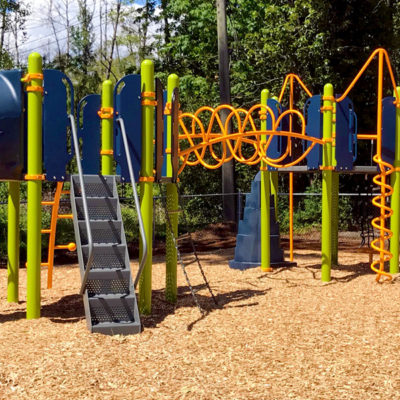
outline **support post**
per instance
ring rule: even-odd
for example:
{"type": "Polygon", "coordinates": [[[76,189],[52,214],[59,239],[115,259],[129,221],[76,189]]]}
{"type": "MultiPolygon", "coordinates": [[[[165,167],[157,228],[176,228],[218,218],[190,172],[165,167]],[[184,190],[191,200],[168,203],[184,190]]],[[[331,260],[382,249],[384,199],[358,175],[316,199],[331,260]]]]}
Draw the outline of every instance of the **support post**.
{"type": "Polygon", "coordinates": [[[111,80],[105,80],[102,85],[102,109],[105,115],[110,116],[110,118],[102,118],[101,122],[102,138],[102,148],[101,157],[102,175],[113,175],[113,159],[114,161],[112,150],[113,152],[113,120],[111,111],[113,106],[113,84],[111,80]]]}
{"type": "MultiPolygon", "coordinates": [[[[28,91],[27,110],[27,173],[28,177],[27,190],[27,312],[26,310],[27,319],[34,319],[40,317],[41,275],[41,201],[42,183],[41,179],[42,171],[42,92],[34,89],[33,91],[28,91]]],[[[28,58],[28,74],[42,74],[42,57],[37,53],[31,53],[28,58]]],[[[33,88],[42,86],[42,80],[35,77],[28,84],[33,88]]]]}
{"type": "MultiPolygon", "coordinates": [[[[391,208],[393,211],[390,222],[390,225],[393,235],[390,241],[390,251],[392,255],[390,262],[390,273],[395,274],[399,273],[399,244],[400,222],[400,110],[397,106],[396,111],[396,128],[395,153],[394,166],[395,170],[391,175],[391,184],[393,191],[391,198],[391,208]]],[[[400,97],[400,87],[397,87],[397,92],[400,97]]]]}
{"type": "MultiPolygon", "coordinates": [[[[332,176],[332,240],[332,264],[337,265],[338,263],[338,235],[339,213],[339,172],[334,170],[333,169],[332,176]]],[[[337,165],[335,152],[336,148],[336,103],[333,103],[332,128],[332,165],[335,166],[337,165]]]]}
{"type": "MultiPolygon", "coordinates": [[[[271,271],[270,258],[270,178],[271,180],[270,173],[268,170],[268,166],[265,161],[262,160],[260,170],[261,177],[260,204],[260,215],[261,235],[260,239],[261,255],[261,270],[267,272],[271,271]]],[[[269,91],[265,88],[261,93],[261,104],[267,104],[267,100],[269,96],[269,91]]],[[[267,127],[267,120],[266,122],[267,115],[262,114],[260,115],[265,118],[261,120],[261,130],[265,131],[267,127]]],[[[267,141],[266,135],[261,135],[261,142],[264,143],[267,141]]]]}
{"type": "MultiPolygon", "coordinates": [[[[153,147],[154,125],[154,106],[150,103],[155,100],[154,67],[152,60],[144,60],[141,65],[141,82],[142,98],[147,104],[142,106],[142,160],[140,182],[141,210],[147,243],[147,249],[148,253],[147,260],[140,278],[139,295],[139,311],[143,314],[151,314],[152,292],[152,250],[153,212],[153,147]]],[[[142,246],[140,242],[140,251],[139,258],[141,260],[143,251],[142,246]]]]}
{"type": "MultiPolygon", "coordinates": [[[[166,284],[165,295],[167,302],[176,303],[177,299],[177,253],[173,239],[172,234],[176,237],[178,236],[178,215],[177,211],[179,206],[178,197],[177,184],[172,182],[166,184],[166,204],[173,233],[171,234],[169,224],[166,224],[166,284]]],[[[173,90],[179,86],[179,78],[175,73],[168,76],[167,95],[167,102],[172,102],[172,98],[173,90]]],[[[166,149],[172,149],[172,116],[167,114],[167,132],[166,149]]],[[[166,176],[172,178],[173,174],[172,172],[171,153],[169,150],[166,155],[166,176]]]]}
{"type": "MultiPolygon", "coordinates": [[[[216,0],[217,18],[218,53],[219,67],[219,76],[220,98],[221,104],[231,104],[229,69],[229,56],[226,13],[226,0],[216,0]]],[[[224,221],[236,221],[236,204],[234,196],[235,188],[235,171],[234,160],[230,160],[222,165],[222,193],[224,194],[223,199],[223,215],[224,221]]],[[[229,114],[229,110],[221,110],[222,124],[225,125],[225,121],[229,114]]],[[[229,149],[227,149],[227,156],[231,155],[229,149]]]]}
{"type": "Polygon", "coordinates": [[[19,302],[19,267],[20,235],[19,219],[20,215],[20,182],[14,181],[9,182],[8,201],[8,224],[7,247],[7,263],[8,275],[7,298],[8,302],[19,302]]]}
{"type": "Polygon", "coordinates": [[[331,141],[332,137],[332,125],[333,103],[333,86],[329,84],[324,85],[323,106],[323,139],[327,141],[323,146],[322,177],[322,229],[321,236],[322,252],[321,279],[324,282],[329,282],[331,278],[332,252],[332,231],[331,227],[332,215],[332,205],[331,201],[332,189],[332,145],[331,141]]]}

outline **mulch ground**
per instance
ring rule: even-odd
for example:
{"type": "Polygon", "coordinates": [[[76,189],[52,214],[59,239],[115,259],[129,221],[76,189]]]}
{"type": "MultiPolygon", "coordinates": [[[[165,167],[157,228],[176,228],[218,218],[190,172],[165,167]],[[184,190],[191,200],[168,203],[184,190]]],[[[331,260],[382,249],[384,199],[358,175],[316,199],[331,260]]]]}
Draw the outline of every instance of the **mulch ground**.
{"type": "MultiPolygon", "coordinates": [[[[0,399],[211,399],[400,399],[400,327],[399,278],[388,284],[377,284],[367,264],[368,255],[356,253],[349,249],[340,253],[340,266],[333,269],[333,279],[328,285],[320,282],[320,254],[317,250],[298,247],[295,252],[296,267],[277,269],[270,273],[263,273],[258,268],[245,271],[230,270],[228,260],[233,258],[233,248],[207,251],[199,254],[219,304],[216,308],[205,290],[199,292],[200,303],[209,311],[204,317],[194,305],[182,275],[179,273],[179,294],[177,306],[164,302],[164,261],[162,256],[155,256],[153,270],[153,315],[143,318],[143,334],[131,336],[106,336],[89,333],[86,326],[81,298],[78,294],[80,280],[77,265],[57,266],[54,276],[54,289],[42,291],[42,318],[29,321],[25,319],[26,270],[21,270],[21,303],[8,305],[5,298],[7,271],[0,269],[1,298],[0,303],[0,399]]],[[[191,276],[195,286],[202,281],[194,268],[191,276]]],[[[47,274],[43,270],[43,287],[47,274]]]]}

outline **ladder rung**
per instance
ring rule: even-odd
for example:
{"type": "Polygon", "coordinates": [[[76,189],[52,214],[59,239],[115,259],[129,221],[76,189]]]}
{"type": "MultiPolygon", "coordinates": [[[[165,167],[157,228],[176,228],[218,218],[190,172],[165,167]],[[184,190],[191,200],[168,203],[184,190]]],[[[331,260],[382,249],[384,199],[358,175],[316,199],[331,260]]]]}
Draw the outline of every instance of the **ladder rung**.
{"type": "Polygon", "coordinates": [[[57,218],[62,219],[73,219],[73,215],[71,214],[58,214],[57,218]]]}
{"type": "Polygon", "coordinates": [[[52,206],[56,203],[53,201],[43,201],[42,200],[41,205],[45,205],[50,206],[50,205],[52,206]]]}
{"type": "Polygon", "coordinates": [[[43,267],[47,266],[48,268],[49,264],[50,263],[41,263],[40,265],[43,267]]]}
{"type": "Polygon", "coordinates": [[[197,262],[197,259],[195,258],[193,259],[188,261],[182,260],[182,261],[184,265],[184,267],[186,267],[197,262]]]}
{"type": "Polygon", "coordinates": [[[63,190],[62,189],[61,194],[70,194],[70,190],[63,190]]]}
{"type": "Polygon", "coordinates": [[[50,234],[51,233],[51,229],[42,229],[41,232],[43,234],[50,234]]]}

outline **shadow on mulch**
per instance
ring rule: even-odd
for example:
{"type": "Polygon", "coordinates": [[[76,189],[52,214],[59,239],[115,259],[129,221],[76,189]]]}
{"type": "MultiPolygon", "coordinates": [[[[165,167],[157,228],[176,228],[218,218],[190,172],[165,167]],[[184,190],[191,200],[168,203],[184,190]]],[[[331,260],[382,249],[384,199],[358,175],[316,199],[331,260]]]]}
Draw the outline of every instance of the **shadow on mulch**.
{"type": "MultiPolygon", "coordinates": [[[[165,293],[163,289],[153,291],[152,302],[152,315],[148,316],[142,316],[142,323],[144,328],[154,328],[164,320],[168,316],[174,314],[176,309],[186,307],[196,308],[192,295],[188,287],[178,287],[178,298],[176,304],[171,304],[165,300],[165,293]]],[[[203,315],[199,310],[199,318],[188,325],[187,330],[192,330],[195,324],[207,317],[209,314],[217,309],[221,309],[230,304],[258,296],[262,296],[272,289],[258,290],[238,290],[221,294],[214,294],[217,301],[217,305],[209,295],[205,296],[198,293],[196,295],[200,305],[204,311],[203,315]]],[[[258,302],[242,305],[232,305],[229,307],[249,307],[258,305],[258,302]]],[[[192,288],[195,290],[203,286],[199,285],[192,288]]]]}
{"type": "MultiPolygon", "coordinates": [[[[41,310],[41,316],[49,319],[55,323],[74,323],[78,322],[84,318],[84,309],[81,295],[76,294],[63,297],[54,303],[42,305],[41,310]]],[[[18,311],[8,314],[0,314],[0,323],[8,322],[26,318],[26,310],[22,311],[18,311]]]]}

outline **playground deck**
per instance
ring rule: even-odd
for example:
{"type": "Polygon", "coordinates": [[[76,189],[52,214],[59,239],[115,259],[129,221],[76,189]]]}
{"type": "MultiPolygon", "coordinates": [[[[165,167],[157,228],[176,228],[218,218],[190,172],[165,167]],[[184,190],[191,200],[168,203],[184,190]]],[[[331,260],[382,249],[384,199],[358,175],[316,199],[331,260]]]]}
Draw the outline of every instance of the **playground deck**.
{"type": "MultiPolygon", "coordinates": [[[[164,271],[163,257],[155,258],[153,281],[153,316],[143,319],[144,330],[142,334],[125,337],[91,334],[87,331],[81,298],[78,294],[80,282],[78,266],[55,267],[54,289],[47,290],[43,279],[43,296],[42,319],[25,320],[25,304],[7,304],[3,296],[0,303],[0,399],[196,399],[379,399],[400,398],[400,379],[397,368],[400,364],[398,277],[392,284],[377,284],[368,264],[368,254],[355,254],[349,251],[340,251],[340,267],[332,270],[333,280],[328,284],[320,283],[320,249],[294,251],[300,266],[266,274],[257,269],[242,271],[228,269],[228,262],[233,256],[233,248],[200,254],[209,279],[222,307],[202,318],[185,286],[182,276],[178,275],[179,292],[178,305],[175,309],[163,301],[164,271]]],[[[0,269],[1,290],[5,294],[6,270],[0,269]]],[[[26,273],[25,268],[21,272],[22,293],[25,293],[26,273]]],[[[203,306],[212,307],[212,302],[199,293],[203,306]]]]}

